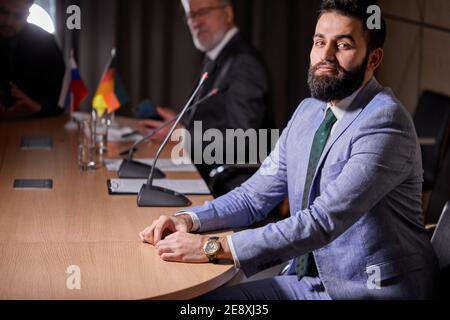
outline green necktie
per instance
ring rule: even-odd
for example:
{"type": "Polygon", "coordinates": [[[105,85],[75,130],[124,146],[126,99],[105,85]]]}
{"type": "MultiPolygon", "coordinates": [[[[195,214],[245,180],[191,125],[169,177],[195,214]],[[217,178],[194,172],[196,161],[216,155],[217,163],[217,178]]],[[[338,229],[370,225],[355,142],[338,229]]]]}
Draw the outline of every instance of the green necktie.
{"type": "MultiPolygon", "coordinates": [[[[315,134],[311,150],[304,190],[302,202],[302,210],[306,209],[308,205],[308,200],[312,182],[317,169],[318,164],[326,145],[333,126],[338,121],[331,109],[328,109],[324,120],[315,134]]],[[[297,258],[295,262],[297,276],[300,279],[306,275],[309,266],[312,261],[311,253],[297,258]]]]}

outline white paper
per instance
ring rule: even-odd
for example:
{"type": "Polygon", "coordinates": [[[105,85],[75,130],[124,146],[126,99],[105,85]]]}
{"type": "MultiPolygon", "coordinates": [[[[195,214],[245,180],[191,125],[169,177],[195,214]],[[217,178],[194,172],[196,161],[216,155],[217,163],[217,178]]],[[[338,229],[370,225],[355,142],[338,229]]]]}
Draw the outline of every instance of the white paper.
{"type": "MultiPolygon", "coordinates": [[[[179,165],[173,163],[172,159],[159,159],[157,163],[156,167],[164,172],[197,172],[195,165],[193,165],[190,158],[182,158],[176,160],[180,162],[184,163],[179,165]]],[[[105,162],[108,171],[118,171],[123,160],[119,160],[107,159],[105,162]]],[[[153,164],[153,159],[134,159],[134,161],[140,162],[144,164],[151,165],[153,164]]]]}
{"type": "Polygon", "coordinates": [[[131,136],[125,137],[122,135],[126,135],[134,132],[134,130],[128,127],[118,128],[112,127],[112,126],[108,128],[108,141],[115,142],[123,142],[136,141],[140,140],[144,137],[143,136],[139,134],[135,134],[131,136]]]}
{"type": "MultiPolygon", "coordinates": [[[[153,182],[155,186],[156,186],[172,190],[182,194],[189,195],[210,195],[210,191],[203,179],[187,180],[163,179],[155,179],[153,182]]],[[[145,179],[110,179],[110,189],[111,193],[116,194],[138,194],[142,187],[148,181],[145,179]]]]}

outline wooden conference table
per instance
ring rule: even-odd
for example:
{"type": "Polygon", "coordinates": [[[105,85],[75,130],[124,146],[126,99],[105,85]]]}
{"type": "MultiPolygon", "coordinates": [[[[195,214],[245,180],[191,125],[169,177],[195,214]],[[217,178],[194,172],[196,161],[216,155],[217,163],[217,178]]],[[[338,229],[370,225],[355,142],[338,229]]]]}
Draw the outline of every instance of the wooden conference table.
{"type": "MultiPolygon", "coordinates": [[[[136,196],[108,196],[106,180],[117,176],[103,168],[93,172],[80,172],[77,163],[77,133],[64,130],[66,118],[0,122],[0,299],[190,299],[219,287],[233,278],[237,272],[233,266],[227,265],[169,263],[161,260],[153,247],[140,241],[137,234],[162,214],[172,214],[180,208],[139,208],[136,203],[136,196]],[[54,147],[49,151],[24,151],[20,149],[20,142],[23,135],[52,135],[54,147]],[[53,179],[53,190],[13,190],[14,179],[53,179]],[[70,266],[79,266],[81,278],[81,289],[68,290],[67,281],[71,274],[65,273],[70,266]]],[[[109,153],[112,158],[131,144],[111,143],[109,153]]],[[[200,178],[197,173],[169,173],[168,178],[185,179],[200,178]]],[[[140,151],[136,157],[152,157],[157,147],[149,144],[144,152],[140,151]]],[[[190,197],[194,205],[200,205],[206,200],[211,200],[210,196],[190,197]]],[[[170,155],[169,147],[164,156],[170,155]]]]}

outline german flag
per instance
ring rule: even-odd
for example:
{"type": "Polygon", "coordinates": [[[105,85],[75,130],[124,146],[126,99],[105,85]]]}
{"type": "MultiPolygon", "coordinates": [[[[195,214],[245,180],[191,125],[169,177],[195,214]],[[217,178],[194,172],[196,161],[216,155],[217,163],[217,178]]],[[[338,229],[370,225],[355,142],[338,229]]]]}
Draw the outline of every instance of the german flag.
{"type": "Polygon", "coordinates": [[[103,74],[99,85],[95,95],[93,99],[93,107],[96,111],[98,116],[101,117],[106,113],[104,112],[113,113],[129,101],[129,98],[126,91],[123,83],[117,71],[115,49],[112,53],[112,58],[103,74]]]}

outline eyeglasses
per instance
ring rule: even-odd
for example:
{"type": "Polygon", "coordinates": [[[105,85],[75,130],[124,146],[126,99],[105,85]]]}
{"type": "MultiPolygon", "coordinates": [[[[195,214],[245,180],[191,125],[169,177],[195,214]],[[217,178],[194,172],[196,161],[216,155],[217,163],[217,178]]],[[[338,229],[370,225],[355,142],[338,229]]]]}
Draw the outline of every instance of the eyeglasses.
{"type": "Polygon", "coordinates": [[[187,14],[186,15],[186,21],[191,21],[198,18],[206,16],[215,10],[222,9],[228,6],[229,5],[219,5],[217,6],[213,6],[200,9],[196,11],[192,11],[187,14]]]}

